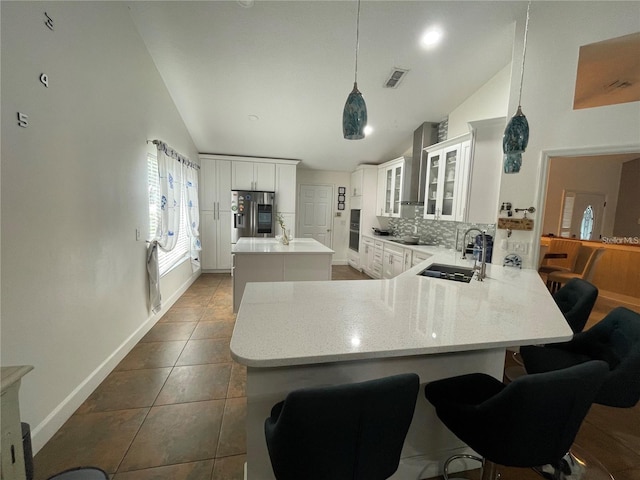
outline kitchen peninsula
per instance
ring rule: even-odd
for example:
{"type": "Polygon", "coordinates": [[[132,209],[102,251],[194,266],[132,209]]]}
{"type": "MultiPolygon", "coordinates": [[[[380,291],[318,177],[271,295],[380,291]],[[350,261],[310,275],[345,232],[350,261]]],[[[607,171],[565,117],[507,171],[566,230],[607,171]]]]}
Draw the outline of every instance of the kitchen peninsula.
{"type": "MultiPolygon", "coordinates": [[[[231,352],[234,359],[247,366],[247,480],[273,479],[264,436],[263,424],[274,404],[284,399],[291,390],[313,386],[356,382],[406,372],[418,373],[422,385],[436,379],[472,372],[485,372],[501,380],[506,347],[563,341],[571,337],[571,331],[536,271],[489,265],[486,280],[467,283],[420,276],[420,272],[433,263],[470,266],[457,252],[434,247],[430,258],[395,278],[387,280],[324,282],[292,282],[249,284],[246,289],[231,341],[231,352]]],[[[469,450],[442,425],[420,390],[412,423],[402,453],[400,467],[392,479],[415,479],[424,468],[423,478],[437,475],[444,459],[453,454],[469,450]]]]}
{"type": "Polygon", "coordinates": [[[240,238],[233,248],[233,296],[234,312],[238,311],[245,287],[248,282],[271,282],[292,281],[331,280],[331,264],[334,251],[312,238],[299,238],[290,240],[289,245],[284,245],[278,240],[274,238],[252,238],[240,238]]]}

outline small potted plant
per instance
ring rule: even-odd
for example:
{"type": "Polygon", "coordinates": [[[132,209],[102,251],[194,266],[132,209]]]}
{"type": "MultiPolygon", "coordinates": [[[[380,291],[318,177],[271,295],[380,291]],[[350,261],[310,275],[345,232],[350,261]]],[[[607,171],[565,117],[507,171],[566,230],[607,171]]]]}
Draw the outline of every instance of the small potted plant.
{"type": "Polygon", "coordinates": [[[289,243],[289,239],[286,228],[285,224],[284,219],[280,213],[278,213],[276,217],[276,219],[281,228],[282,232],[282,236],[281,240],[284,245],[288,245],[289,243]]]}

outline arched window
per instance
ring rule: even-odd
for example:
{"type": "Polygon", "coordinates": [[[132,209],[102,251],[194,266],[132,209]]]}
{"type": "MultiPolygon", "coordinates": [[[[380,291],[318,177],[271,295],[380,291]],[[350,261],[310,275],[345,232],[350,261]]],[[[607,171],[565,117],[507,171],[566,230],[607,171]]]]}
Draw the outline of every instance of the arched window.
{"type": "Polygon", "coordinates": [[[594,221],[594,215],[592,206],[588,205],[583,214],[581,225],[580,234],[580,240],[589,240],[591,239],[594,221]]]}

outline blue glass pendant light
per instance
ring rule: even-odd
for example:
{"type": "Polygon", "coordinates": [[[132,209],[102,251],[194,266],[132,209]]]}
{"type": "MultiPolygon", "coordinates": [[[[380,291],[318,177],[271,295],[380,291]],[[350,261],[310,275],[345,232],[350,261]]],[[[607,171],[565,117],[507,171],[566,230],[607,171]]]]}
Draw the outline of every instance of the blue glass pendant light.
{"type": "Polygon", "coordinates": [[[343,135],[345,139],[352,140],[364,139],[364,129],[367,124],[367,112],[366,105],[361,93],[357,87],[357,72],[359,41],[359,28],[360,0],[358,0],[357,19],[356,45],[355,62],[355,75],[354,86],[346,101],[343,112],[343,135]]]}
{"type": "Polygon", "coordinates": [[[503,135],[504,173],[519,173],[522,162],[522,154],[525,150],[527,146],[529,138],[529,126],[526,117],[522,112],[521,105],[521,98],[523,81],[529,19],[529,14],[531,1],[528,1],[527,12],[525,27],[523,52],[518,107],[516,114],[511,119],[507,125],[503,135]]]}

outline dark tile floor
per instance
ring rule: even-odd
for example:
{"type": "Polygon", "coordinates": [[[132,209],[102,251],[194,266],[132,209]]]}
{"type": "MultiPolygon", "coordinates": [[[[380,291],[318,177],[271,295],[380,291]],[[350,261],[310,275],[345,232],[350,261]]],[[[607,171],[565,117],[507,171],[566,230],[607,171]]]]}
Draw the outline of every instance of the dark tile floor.
{"type": "MultiPolygon", "coordinates": [[[[229,275],[206,274],[201,276],[133,349],[35,457],[35,480],[43,480],[64,469],[82,465],[95,465],[107,471],[113,480],[242,480],[245,457],[245,441],[244,424],[246,404],[245,390],[246,374],[244,367],[230,359],[229,344],[235,318],[232,309],[231,279],[229,275]]],[[[617,480],[640,480],[640,405],[632,409],[616,409],[594,405],[578,437],[578,442],[613,472],[617,480]]],[[[333,280],[364,279],[368,277],[346,266],[333,267],[333,280]]],[[[540,478],[526,469],[500,469],[503,479],[527,480],[540,478]]],[[[610,308],[610,304],[595,310],[591,320],[598,321],[610,308]]]]}

